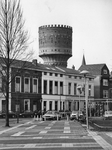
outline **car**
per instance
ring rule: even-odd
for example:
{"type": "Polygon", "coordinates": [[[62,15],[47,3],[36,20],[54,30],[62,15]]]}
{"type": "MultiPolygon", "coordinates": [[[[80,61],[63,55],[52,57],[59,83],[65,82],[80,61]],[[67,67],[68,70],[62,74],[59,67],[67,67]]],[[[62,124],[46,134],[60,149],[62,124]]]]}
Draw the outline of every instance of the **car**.
{"type": "MultiPolygon", "coordinates": [[[[16,113],[12,111],[9,111],[8,115],[10,119],[11,118],[16,118],[16,113]]],[[[1,114],[0,112],[0,117],[3,118],[7,117],[6,116],[6,112],[2,112],[1,114]]]]}
{"type": "Polygon", "coordinates": [[[55,111],[47,111],[47,113],[45,113],[42,117],[43,120],[55,120],[59,119],[60,121],[61,117],[61,116],[59,112],[55,111]]]}
{"type": "Polygon", "coordinates": [[[104,116],[103,114],[104,120],[108,119],[112,119],[112,111],[105,111],[104,116]]]}
{"type": "Polygon", "coordinates": [[[19,113],[19,117],[22,118],[27,118],[28,117],[33,118],[34,116],[34,112],[32,111],[26,111],[19,113]]]}
{"type": "Polygon", "coordinates": [[[86,119],[86,117],[82,112],[81,110],[79,113],[78,111],[78,120],[84,122],[86,119]]]}
{"type": "Polygon", "coordinates": [[[78,111],[72,111],[72,113],[70,115],[70,120],[78,119],[78,111]]]}

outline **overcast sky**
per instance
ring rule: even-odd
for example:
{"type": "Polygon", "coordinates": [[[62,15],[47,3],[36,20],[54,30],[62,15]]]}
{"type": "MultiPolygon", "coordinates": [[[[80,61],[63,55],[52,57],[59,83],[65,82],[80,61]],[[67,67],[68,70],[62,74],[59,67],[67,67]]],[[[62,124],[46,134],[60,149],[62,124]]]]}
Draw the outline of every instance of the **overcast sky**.
{"type": "Polygon", "coordinates": [[[44,25],[59,24],[68,25],[72,27],[73,28],[73,32],[72,39],[73,37],[72,46],[72,55],[73,55],[68,61],[68,65],[69,69],[74,64],[77,70],[80,66],[82,62],[83,52],[84,54],[86,59],[86,63],[89,64],[106,63],[111,72],[112,68],[112,0],[21,0],[21,2],[23,10],[23,14],[26,21],[26,29],[29,31],[30,35],[30,40],[34,42],[29,46],[34,50],[35,53],[34,58],[37,58],[39,62],[40,60],[42,63],[42,59],[38,56],[39,52],[38,39],[38,27],[44,25]]]}

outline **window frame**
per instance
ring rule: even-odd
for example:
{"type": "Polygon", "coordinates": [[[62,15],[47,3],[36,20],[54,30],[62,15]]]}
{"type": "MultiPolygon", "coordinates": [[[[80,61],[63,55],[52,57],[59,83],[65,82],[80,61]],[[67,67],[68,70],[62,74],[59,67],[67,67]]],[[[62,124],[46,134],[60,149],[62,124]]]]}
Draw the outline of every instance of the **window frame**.
{"type": "Polygon", "coordinates": [[[16,76],[15,79],[15,92],[20,92],[21,92],[21,76],[16,76]],[[16,78],[19,78],[20,80],[20,90],[18,91],[17,90],[16,86],[17,82],[16,84],[16,78]]]}
{"type": "Polygon", "coordinates": [[[30,93],[30,77],[24,77],[24,93],[30,93]],[[28,79],[29,83],[29,85],[28,83],[29,87],[28,91],[25,91],[25,79],[28,79]]]}
{"type": "Polygon", "coordinates": [[[32,81],[33,85],[33,93],[39,93],[38,92],[38,78],[33,78],[33,83],[32,81]],[[34,90],[34,80],[36,80],[37,82],[36,92],[34,90]]]}

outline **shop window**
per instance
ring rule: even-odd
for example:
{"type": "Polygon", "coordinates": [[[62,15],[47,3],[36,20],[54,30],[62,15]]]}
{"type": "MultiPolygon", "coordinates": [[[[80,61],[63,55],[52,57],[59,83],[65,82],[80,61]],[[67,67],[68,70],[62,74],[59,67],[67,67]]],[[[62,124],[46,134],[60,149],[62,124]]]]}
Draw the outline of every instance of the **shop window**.
{"type": "Polygon", "coordinates": [[[24,110],[26,111],[30,111],[30,100],[29,99],[25,99],[24,102],[24,110]]]}

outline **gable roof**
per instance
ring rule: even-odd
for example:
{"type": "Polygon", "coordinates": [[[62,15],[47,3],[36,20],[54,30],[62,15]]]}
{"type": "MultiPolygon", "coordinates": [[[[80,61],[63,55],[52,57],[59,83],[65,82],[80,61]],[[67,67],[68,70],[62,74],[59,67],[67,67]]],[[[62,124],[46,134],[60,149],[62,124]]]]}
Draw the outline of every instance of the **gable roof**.
{"type": "Polygon", "coordinates": [[[90,72],[90,74],[97,76],[95,75],[101,75],[101,72],[102,68],[107,64],[90,64],[88,65],[80,65],[82,66],[78,69],[79,71],[86,70],[90,72]]]}

